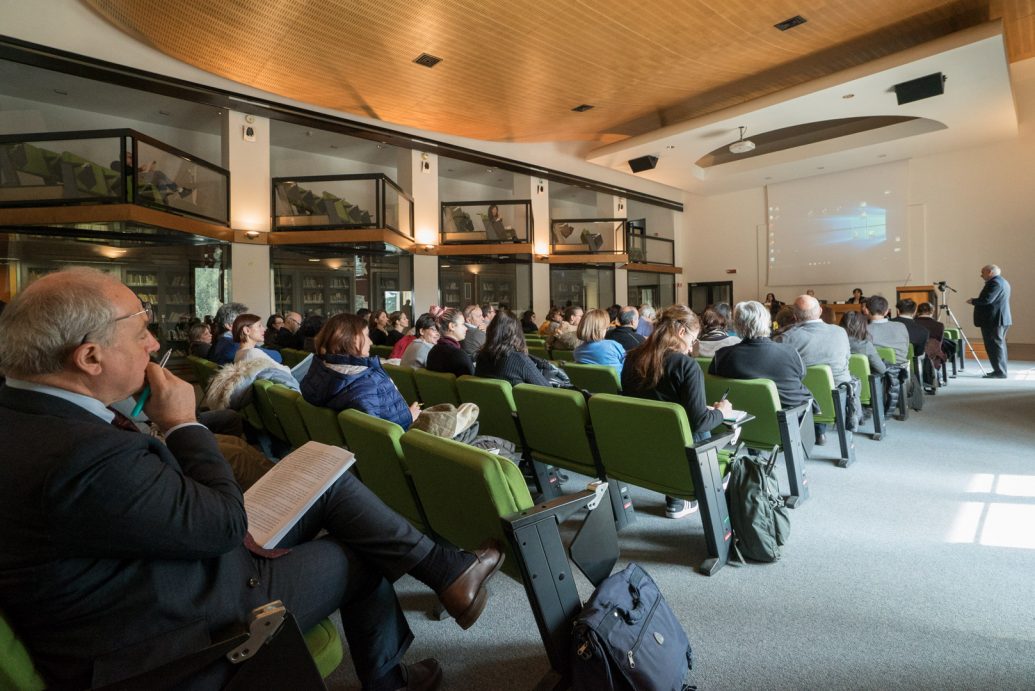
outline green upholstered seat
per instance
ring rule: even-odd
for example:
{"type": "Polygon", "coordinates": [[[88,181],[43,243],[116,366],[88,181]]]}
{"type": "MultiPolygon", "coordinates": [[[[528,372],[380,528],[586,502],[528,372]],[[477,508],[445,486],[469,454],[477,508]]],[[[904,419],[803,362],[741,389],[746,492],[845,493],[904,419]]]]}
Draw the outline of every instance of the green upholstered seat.
{"type": "Polygon", "coordinates": [[[44,689],[45,685],[35,668],[28,652],[10,626],[5,616],[0,612],[0,689],[7,691],[36,691],[44,689]]]}
{"type": "Polygon", "coordinates": [[[851,354],[849,362],[849,370],[851,375],[859,379],[861,383],[860,394],[860,400],[863,406],[868,406],[871,404],[871,388],[869,378],[871,371],[869,360],[864,354],[851,354]]]}
{"type": "Polygon", "coordinates": [[[839,444],[840,454],[837,463],[839,467],[846,467],[855,461],[855,457],[853,433],[846,429],[846,393],[835,385],[830,367],[826,365],[812,365],[807,368],[803,382],[812,394],[821,411],[813,417],[816,423],[834,424],[839,444]]]}
{"type": "MultiPolygon", "coordinates": [[[[6,618],[0,612],[0,689],[7,691],[38,691],[45,688],[44,682],[36,670],[28,652],[10,627],[6,618]]],[[[343,658],[343,648],[341,639],[336,626],[328,619],[324,619],[304,635],[305,642],[321,676],[326,678],[339,666],[343,658]]]]}
{"type": "MultiPolygon", "coordinates": [[[[635,485],[685,499],[695,499],[695,490],[686,457],[686,449],[693,446],[692,432],[684,409],[678,404],[602,394],[591,398],[588,404],[603,464],[607,474],[635,485]]],[[[720,473],[724,474],[728,459],[724,458],[720,464],[720,473]]]]}
{"type": "Polygon", "coordinates": [[[414,379],[420,399],[426,406],[446,403],[459,406],[460,400],[456,384],[456,377],[453,373],[436,372],[421,368],[413,370],[414,379]]]}
{"type": "Polygon", "coordinates": [[[886,346],[875,346],[876,351],[882,360],[889,364],[896,364],[896,356],[893,348],[886,346]]]}
{"type": "Polygon", "coordinates": [[[703,373],[707,373],[709,370],[712,361],[711,357],[698,356],[694,358],[698,364],[700,368],[703,373]]]}
{"type": "Polygon", "coordinates": [[[598,393],[589,399],[588,406],[602,462],[608,478],[612,478],[674,497],[699,501],[708,556],[699,569],[710,575],[727,563],[731,535],[728,516],[722,489],[722,479],[728,464],[728,456],[720,456],[718,450],[730,439],[726,434],[694,446],[691,428],[684,409],[679,404],[598,393]]]}
{"type": "Polygon", "coordinates": [[[385,371],[393,381],[408,405],[420,400],[414,377],[414,370],[409,367],[384,363],[383,367],[385,371]]]}
{"type": "Polygon", "coordinates": [[[186,358],[191,365],[196,378],[201,388],[206,390],[209,380],[219,371],[219,365],[209,360],[192,355],[190,355],[186,358]]]}
{"type": "Polygon", "coordinates": [[[281,348],[281,353],[285,366],[293,368],[311,354],[305,350],[290,348],[281,348]]]}
{"type": "Polygon", "coordinates": [[[363,483],[389,506],[421,530],[428,531],[422,510],[416,501],[403,465],[402,452],[399,441],[404,433],[401,427],[392,422],[371,416],[356,410],[345,410],[338,414],[338,421],[342,431],[356,457],[356,466],[363,483]]]}
{"type": "Polygon", "coordinates": [[[520,384],[513,388],[513,396],[527,445],[535,460],[560,467],[593,477],[598,477],[598,470],[588,433],[589,416],[585,398],[580,391],[527,384],[520,384]]]}
{"type": "Polygon", "coordinates": [[[574,362],[574,351],[565,349],[550,349],[549,352],[552,360],[559,362],[574,362]]]}
{"type": "Polygon", "coordinates": [[[295,402],[302,398],[300,393],[283,385],[275,384],[267,390],[271,404],[292,448],[297,448],[309,441],[309,436],[298,407],[295,402]]]}
{"type": "Polygon", "coordinates": [[[883,407],[883,385],[879,377],[871,372],[869,359],[863,354],[851,354],[849,362],[849,370],[851,375],[860,380],[860,404],[871,409],[873,431],[869,434],[873,440],[880,440],[885,434],[886,423],[885,413],[883,407]]]}
{"type": "Polygon", "coordinates": [[[512,386],[508,381],[464,375],[457,379],[456,386],[462,402],[470,402],[479,406],[479,433],[499,437],[507,440],[519,447],[524,446],[516,417],[517,410],[512,393],[512,386]]]}
{"type": "Polygon", "coordinates": [[[300,396],[294,401],[303,422],[310,440],[333,446],[346,447],[346,442],[338,422],[338,412],[330,408],[315,406],[309,403],[300,396]]]}
{"type": "Polygon", "coordinates": [[[389,358],[394,347],[386,345],[372,345],[370,349],[370,354],[373,356],[377,356],[384,360],[389,358]]]}
{"type": "Polygon", "coordinates": [[[529,343],[527,347],[529,355],[546,360],[550,359],[549,354],[544,344],[535,344],[529,343]]]}
{"type": "Polygon", "coordinates": [[[267,432],[283,442],[289,442],[287,434],[274,409],[269,390],[274,384],[270,380],[258,379],[253,384],[253,397],[252,401],[258,412],[264,427],[267,432]]]}
{"type": "Polygon", "coordinates": [[[614,368],[606,365],[582,364],[571,362],[565,362],[563,366],[573,385],[578,388],[586,390],[592,393],[607,393],[616,394],[620,392],[620,379],[614,368]]]}
{"type": "MultiPolygon", "coordinates": [[[[477,549],[486,539],[495,538],[509,552],[510,544],[504,534],[501,518],[532,508],[533,502],[520,470],[509,460],[477,448],[416,430],[409,430],[401,438],[404,462],[413,480],[413,484],[429,522],[436,534],[458,547],[469,550],[477,549]]],[[[502,569],[515,579],[521,580],[517,559],[509,553],[502,569]]]]}

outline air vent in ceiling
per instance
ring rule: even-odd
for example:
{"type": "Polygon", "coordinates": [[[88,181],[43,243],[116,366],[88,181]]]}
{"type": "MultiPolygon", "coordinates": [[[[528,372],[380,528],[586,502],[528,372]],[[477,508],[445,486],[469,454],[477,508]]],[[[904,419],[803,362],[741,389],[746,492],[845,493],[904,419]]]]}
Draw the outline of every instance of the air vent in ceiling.
{"type": "Polygon", "coordinates": [[[774,27],[782,31],[786,31],[790,29],[804,24],[807,20],[803,17],[799,15],[796,15],[774,25],[774,27]]]}
{"type": "Polygon", "coordinates": [[[572,111],[577,112],[584,112],[589,110],[593,108],[594,106],[587,104],[582,104],[572,108],[572,111]]]}
{"type": "Polygon", "coordinates": [[[442,58],[437,57],[427,53],[422,53],[412,62],[430,68],[432,68],[442,61],[442,58]]]}

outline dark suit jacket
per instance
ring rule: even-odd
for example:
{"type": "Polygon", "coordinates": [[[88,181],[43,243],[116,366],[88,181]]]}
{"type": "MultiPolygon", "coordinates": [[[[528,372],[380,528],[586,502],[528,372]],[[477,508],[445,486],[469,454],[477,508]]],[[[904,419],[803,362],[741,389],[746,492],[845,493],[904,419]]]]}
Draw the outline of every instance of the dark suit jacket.
{"type": "Polygon", "coordinates": [[[627,326],[620,326],[614,328],[607,332],[605,339],[614,340],[620,344],[628,352],[643,342],[645,338],[636,332],[634,328],[627,326]]]}
{"type": "Polygon", "coordinates": [[[288,328],[281,328],[278,333],[277,338],[277,345],[281,348],[290,348],[299,350],[303,350],[304,340],[300,330],[293,333],[288,328]]]}
{"type": "Polygon", "coordinates": [[[233,362],[239,346],[227,334],[230,332],[224,332],[224,334],[215,338],[209,351],[207,358],[211,361],[219,365],[225,365],[233,362]]]}
{"type": "Polygon", "coordinates": [[[1012,317],[1009,302],[1011,291],[1009,283],[1001,276],[996,276],[987,281],[978,297],[973,300],[974,312],[974,325],[979,327],[988,326],[994,327],[1012,325],[1012,317]]]}
{"type": "Polygon", "coordinates": [[[744,339],[739,343],[721,349],[716,352],[709,369],[709,373],[733,379],[771,379],[776,386],[782,407],[794,407],[809,400],[813,397],[803,383],[806,372],[802,359],[796,350],[790,345],[774,342],[768,338],[744,339]]]}
{"type": "Polygon", "coordinates": [[[909,336],[909,341],[913,347],[915,355],[922,356],[926,351],[926,347],[927,341],[930,337],[930,333],[927,328],[914,319],[902,317],[897,317],[889,320],[895,322],[903,324],[907,329],[909,336]]]}
{"type": "Polygon", "coordinates": [[[247,526],[242,495],[209,430],[195,425],[171,433],[165,444],[147,435],[120,430],[72,403],[50,395],[4,387],[0,389],[0,573],[0,605],[28,647],[38,668],[52,688],[85,687],[128,677],[209,645],[212,633],[246,619],[252,605],[245,593],[254,562],[242,543],[247,526]]]}
{"type": "Polygon", "coordinates": [[[940,343],[944,337],[944,333],[945,325],[931,317],[917,317],[916,321],[928,331],[930,338],[934,339],[940,343]]]}

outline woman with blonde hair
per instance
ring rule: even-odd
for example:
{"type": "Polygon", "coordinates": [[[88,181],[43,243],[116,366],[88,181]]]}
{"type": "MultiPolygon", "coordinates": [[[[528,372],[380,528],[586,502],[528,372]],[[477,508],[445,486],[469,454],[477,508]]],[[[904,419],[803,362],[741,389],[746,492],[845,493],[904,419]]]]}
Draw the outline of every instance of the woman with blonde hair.
{"type": "Polygon", "coordinates": [[[620,377],[626,357],[625,349],[617,341],[605,339],[608,327],[611,320],[608,312],[600,309],[592,309],[584,315],[577,328],[577,336],[581,342],[574,350],[574,359],[577,364],[593,364],[611,366],[620,377]]]}
{"type": "MultiPolygon", "coordinates": [[[[721,400],[709,406],[705,397],[704,377],[698,364],[690,355],[700,332],[700,323],[694,312],[684,305],[674,305],[664,310],[654,325],[654,330],[644,343],[628,353],[621,377],[623,393],[630,396],[676,403],[684,407],[693,432],[693,441],[698,442],[710,437],[710,431],[721,424],[724,417],[732,413],[732,404],[727,400],[721,400]]],[[[666,517],[680,518],[697,511],[697,502],[667,497],[666,517]]]]}

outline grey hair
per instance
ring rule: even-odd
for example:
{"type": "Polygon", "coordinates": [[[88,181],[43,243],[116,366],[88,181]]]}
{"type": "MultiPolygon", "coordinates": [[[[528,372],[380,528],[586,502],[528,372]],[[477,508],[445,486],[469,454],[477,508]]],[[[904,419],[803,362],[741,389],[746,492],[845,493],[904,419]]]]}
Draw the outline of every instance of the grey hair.
{"type": "Polygon", "coordinates": [[[1001,268],[994,264],[989,264],[984,267],[992,277],[999,276],[1001,273],[1001,268]]]}
{"type": "Polygon", "coordinates": [[[618,321],[620,326],[632,326],[636,319],[637,311],[635,307],[625,307],[619,312],[618,321]]]}
{"type": "Polygon", "coordinates": [[[744,301],[736,304],[733,315],[734,328],[739,336],[745,339],[766,337],[770,336],[772,318],[769,310],[761,303],[757,301],[744,301]]]}
{"type": "Polygon", "coordinates": [[[241,315],[249,312],[249,308],[243,304],[238,302],[230,302],[222,305],[218,308],[215,317],[215,323],[221,330],[228,325],[232,325],[235,320],[241,315]]]}
{"type": "Polygon", "coordinates": [[[656,314],[655,309],[651,305],[647,304],[642,304],[639,308],[639,313],[641,317],[645,319],[650,320],[654,318],[656,314]]]}
{"type": "Polygon", "coordinates": [[[116,308],[111,299],[112,287],[121,285],[118,280],[94,269],[71,268],[43,278],[17,295],[0,316],[0,371],[13,378],[51,374],[62,370],[67,359],[88,335],[93,335],[92,342],[110,346],[115,329],[116,308]]]}

